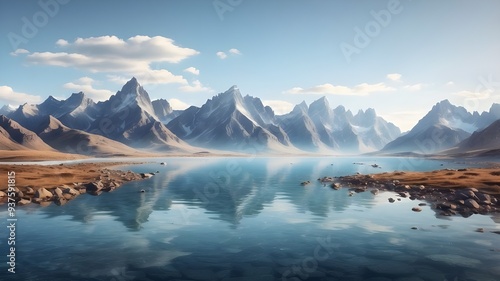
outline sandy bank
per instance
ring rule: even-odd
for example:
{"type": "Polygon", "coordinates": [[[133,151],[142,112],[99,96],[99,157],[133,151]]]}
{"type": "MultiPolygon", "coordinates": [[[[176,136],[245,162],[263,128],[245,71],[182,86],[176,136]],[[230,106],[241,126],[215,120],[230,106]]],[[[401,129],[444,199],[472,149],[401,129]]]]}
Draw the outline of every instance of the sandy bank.
{"type": "Polygon", "coordinates": [[[154,174],[140,174],[129,171],[125,171],[109,169],[118,165],[131,164],[136,164],[138,163],[110,162],[104,163],[89,163],[50,165],[0,165],[0,202],[7,203],[8,179],[8,172],[15,172],[15,194],[13,197],[19,206],[31,203],[38,203],[42,205],[47,205],[53,202],[59,205],[64,205],[66,202],[75,198],[81,194],[88,193],[94,195],[98,195],[103,192],[107,192],[112,191],[120,186],[125,182],[139,180],[151,177],[154,174]]]}

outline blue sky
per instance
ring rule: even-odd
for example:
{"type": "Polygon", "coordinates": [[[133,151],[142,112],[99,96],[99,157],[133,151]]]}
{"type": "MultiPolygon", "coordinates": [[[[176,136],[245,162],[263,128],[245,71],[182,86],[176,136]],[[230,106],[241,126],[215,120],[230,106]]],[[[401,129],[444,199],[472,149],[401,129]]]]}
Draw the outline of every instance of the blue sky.
{"type": "Polygon", "coordinates": [[[32,1],[0,0],[0,104],[39,103],[50,95],[64,100],[73,92],[83,91],[95,100],[102,100],[119,90],[125,81],[135,75],[153,99],[165,98],[178,108],[188,105],[201,105],[210,97],[237,84],[242,93],[259,97],[279,113],[284,113],[303,100],[308,103],[327,95],[332,107],[343,105],[354,112],[371,107],[380,115],[407,131],[437,102],[446,99],[469,110],[487,111],[493,102],[500,102],[500,32],[500,1],[491,0],[475,1],[444,0],[440,1],[382,0],[345,1],[251,0],[108,1],[46,0],[32,1]]]}

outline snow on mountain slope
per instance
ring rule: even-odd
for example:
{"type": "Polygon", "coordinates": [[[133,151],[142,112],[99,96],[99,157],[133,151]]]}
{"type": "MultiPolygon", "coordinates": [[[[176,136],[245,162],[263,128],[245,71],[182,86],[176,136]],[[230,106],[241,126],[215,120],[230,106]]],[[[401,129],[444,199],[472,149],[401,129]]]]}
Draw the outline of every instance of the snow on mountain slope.
{"type": "Polygon", "coordinates": [[[478,114],[471,114],[465,108],[452,105],[448,100],[443,100],[435,105],[408,133],[389,143],[382,149],[382,152],[413,152],[426,154],[435,152],[452,147],[469,136],[471,132],[477,129],[477,125],[480,117],[478,114]]]}
{"type": "Polygon", "coordinates": [[[277,117],[278,122],[289,136],[293,144],[303,149],[311,151],[322,151],[325,147],[331,151],[338,153],[357,153],[374,151],[381,148],[390,141],[400,135],[400,130],[394,125],[377,116],[373,109],[369,109],[365,111],[360,110],[357,115],[353,115],[351,111],[347,110],[342,106],[332,109],[325,96],[311,103],[309,107],[303,102],[295,107],[290,113],[277,117]]]}
{"type": "Polygon", "coordinates": [[[268,107],[264,107],[260,99],[247,96],[243,98],[237,86],[233,86],[225,92],[219,94],[210,99],[200,108],[194,106],[187,109],[177,117],[168,123],[167,127],[174,133],[183,139],[195,145],[214,148],[241,151],[250,151],[254,150],[263,151],[272,151],[281,150],[285,151],[288,149],[296,150],[290,143],[288,137],[282,129],[274,124],[274,112],[268,107]]]}
{"type": "Polygon", "coordinates": [[[109,100],[102,102],[97,105],[99,109],[99,115],[92,123],[88,132],[104,136],[111,139],[121,142],[131,147],[149,150],[160,151],[192,152],[197,150],[180,139],[169,130],[159,120],[155,113],[148,94],[138,82],[136,78],[132,78],[115,95],[111,96],[109,100]]]}

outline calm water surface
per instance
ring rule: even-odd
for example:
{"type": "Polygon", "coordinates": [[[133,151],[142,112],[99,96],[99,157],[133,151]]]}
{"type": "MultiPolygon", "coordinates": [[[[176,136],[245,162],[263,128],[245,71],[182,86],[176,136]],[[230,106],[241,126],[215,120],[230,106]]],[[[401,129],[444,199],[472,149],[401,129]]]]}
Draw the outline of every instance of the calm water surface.
{"type": "MultiPolygon", "coordinates": [[[[318,177],[400,170],[427,170],[462,167],[467,164],[439,162],[435,161],[397,158],[169,158],[152,160],[149,164],[120,167],[138,172],[160,172],[151,179],[126,184],[116,191],[98,196],[83,195],[62,207],[53,205],[43,208],[37,205],[18,207],[16,237],[16,274],[9,274],[5,262],[0,267],[0,280],[108,280],[112,281],[139,280],[373,280],[500,280],[500,235],[491,232],[500,229],[500,218],[476,215],[469,218],[440,218],[426,205],[419,214],[410,210],[420,202],[407,199],[392,204],[386,199],[395,195],[386,191],[375,196],[368,192],[348,196],[348,189],[335,191],[315,181],[318,177]],[[305,188],[299,183],[306,180],[313,182],[305,188]],[[474,232],[479,227],[486,229],[484,233],[474,232]],[[382,169],[371,167],[376,162],[382,169]],[[159,165],[163,161],[167,162],[166,166],[159,165]]],[[[0,205],[1,234],[0,243],[1,256],[7,256],[6,205],[0,205]]]]}

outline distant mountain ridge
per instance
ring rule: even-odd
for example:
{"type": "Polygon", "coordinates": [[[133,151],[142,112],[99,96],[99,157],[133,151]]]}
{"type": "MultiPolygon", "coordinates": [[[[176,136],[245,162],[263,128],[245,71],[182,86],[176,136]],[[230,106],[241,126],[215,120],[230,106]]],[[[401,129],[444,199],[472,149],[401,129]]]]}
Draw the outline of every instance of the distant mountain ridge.
{"type": "Polygon", "coordinates": [[[275,120],[274,113],[270,107],[265,107],[259,99],[248,96],[243,97],[237,87],[233,86],[225,92],[217,95],[210,99],[200,108],[193,106],[187,109],[177,117],[168,123],[167,127],[175,134],[194,145],[212,148],[245,151],[249,151],[253,150],[262,151],[295,149],[291,144],[289,138],[281,128],[275,124],[275,120]]]}
{"type": "Polygon", "coordinates": [[[374,151],[381,149],[385,144],[399,136],[401,133],[399,128],[393,124],[376,115],[375,110],[370,108],[365,111],[361,110],[355,115],[350,111],[341,106],[334,109],[331,108],[325,96],[310,104],[309,108],[305,102],[295,106],[291,113],[276,117],[294,144],[302,149],[310,151],[320,151],[327,149],[350,153],[356,153],[374,151]]]}
{"type": "Polygon", "coordinates": [[[342,106],[331,107],[326,97],[321,97],[308,105],[304,102],[296,105],[291,112],[283,115],[276,115],[271,107],[264,105],[259,97],[243,96],[237,86],[233,86],[226,91],[210,98],[200,107],[192,106],[182,111],[173,110],[167,99],[151,100],[149,94],[139,83],[136,78],[132,78],[118,91],[107,100],[96,103],[82,93],[74,93],[65,100],[59,100],[51,96],[39,104],[24,104],[14,109],[7,105],[0,109],[4,114],[0,131],[0,149],[32,149],[36,147],[68,153],[78,153],[88,155],[129,155],[143,152],[194,153],[207,149],[253,153],[296,154],[310,153],[325,154],[356,154],[379,151],[383,154],[412,152],[411,153],[430,154],[456,147],[465,150],[495,147],[495,143],[487,143],[488,136],[494,136],[496,127],[488,127],[500,118],[500,104],[493,104],[488,112],[468,112],[465,108],[453,105],[447,99],[438,103],[408,132],[403,135],[398,127],[382,118],[371,108],[353,113],[342,106]],[[75,145],[65,145],[71,142],[81,146],[78,150],[75,145]]]}
{"type": "Polygon", "coordinates": [[[48,145],[35,133],[25,128],[15,121],[3,115],[0,115],[0,147],[4,150],[23,150],[28,149],[33,150],[52,151],[56,150],[48,145]]]}
{"type": "Polygon", "coordinates": [[[387,144],[381,151],[387,153],[414,152],[422,154],[428,154],[433,153],[453,147],[468,137],[474,132],[481,129],[495,121],[497,117],[500,119],[500,106],[497,104],[493,104],[489,112],[484,112],[480,115],[478,112],[471,113],[462,107],[453,105],[447,100],[443,100],[435,105],[408,133],[387,144]]]}
{"type": "Polygon", "coordinates": [[[500,156],[500,118],[487,127],[481,130],[476,131],[469,137],[460,142],[456,147],[442,152],[442,154],[462,156],[500,156]]]}

